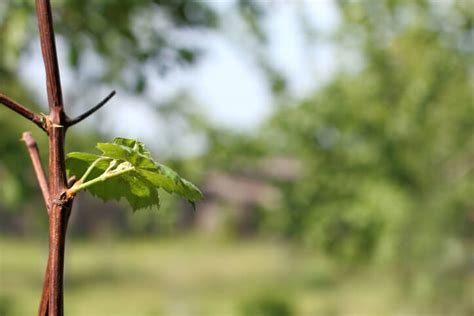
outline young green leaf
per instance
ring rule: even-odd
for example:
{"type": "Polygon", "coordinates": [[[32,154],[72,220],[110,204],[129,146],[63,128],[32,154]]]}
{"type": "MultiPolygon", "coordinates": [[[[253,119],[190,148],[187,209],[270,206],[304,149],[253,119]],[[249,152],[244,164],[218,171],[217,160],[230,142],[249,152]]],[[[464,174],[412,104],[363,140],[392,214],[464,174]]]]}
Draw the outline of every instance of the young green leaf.
{"type": "Polygon", "coordinates": [[[101,155],[78,152],[68,153],[67,158],[67,167],[69,174],[82,178],[70,190],[73,194],[84,189],[105,201],[125,199],[129,203],[133,210],[152,207],[159,207],[159,194],[158,189],[163,189],[170,193],[176,194],[188,200],[194,206],[196,201],[201,200],[203,196],[199,189],[190,182],[182,178],[174,171],[168,167],[154,161],[142,142],[135,140],[123,138],[115,138],[113,143],[100,143],[96,146],[102,153],[101,155]]]}

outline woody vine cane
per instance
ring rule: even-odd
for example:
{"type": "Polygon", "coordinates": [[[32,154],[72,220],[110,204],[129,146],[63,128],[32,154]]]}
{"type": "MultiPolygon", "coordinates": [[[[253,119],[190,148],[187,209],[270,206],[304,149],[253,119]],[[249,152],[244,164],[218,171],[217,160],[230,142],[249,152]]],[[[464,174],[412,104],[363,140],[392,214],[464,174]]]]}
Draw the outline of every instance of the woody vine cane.
{"type": "Polygon", "coordinates": [[[26,144],[43,197],[49,218],[49,251],[39,311],[39,316],[64,316],[63,289],[64,260],[65,252],[65,236],[73,202],[77,193],[81,191],[87,191],[104,200],[116,200],[125,199],[133,210],[152,207],[159,208],[160,202],[158,188],[187,199],[194,207],[196,202],[204,197],[196,186],[181,177],[171,169],[153,160],[150,153],[140,141],[116,137],[112,143],[100,143],[96,145],[102,154],[96,154],[77,152],[69,153],[67,167],[71,177],[67,181],[66,158],[64,147],[67,129],[87,118],[101,108],[115,95],[115,90],[98,104],[76,118],[70,118],[65,114],[63,102],[50,2],[49,0],[36,0],[36,11],[38,19],[41,46],[46,75],[46,81],[49,109],[49,115],[38,114],[8,97],[0,93],[0,103],[36,124],[47,134],[49,143],[49,167],[47,177],[40,161],[39,150],[30,132],[23,133],[22,139],[26,144]]]}

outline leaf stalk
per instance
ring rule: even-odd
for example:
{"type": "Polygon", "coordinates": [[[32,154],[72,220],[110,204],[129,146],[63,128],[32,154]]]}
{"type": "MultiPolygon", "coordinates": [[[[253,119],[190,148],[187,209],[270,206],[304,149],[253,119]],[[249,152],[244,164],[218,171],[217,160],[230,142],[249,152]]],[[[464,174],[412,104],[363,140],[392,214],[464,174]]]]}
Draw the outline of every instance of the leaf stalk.
{"type": "Polygon", "coordinates": [[[109,171],[110,167],[101,175],[97,177],[86,182],[79,181],[74,184],[69,190],[68,188],[68,193],[73,195],[80,191],[85,189],[93,185],[124,174],[129,172],[135,170],[135,167],[131,165],[123,165],[123,163],[112,170],[109,171]]]}
{"type": "Polygon", "coordinates": [[[85,181],[92,171],[96,166],[99,162],[108,159],[105,157],[101,157],[97,159],[88,167],[88,168],[84,174],[78,182],[79,183],[84,183],[85,181]]]}

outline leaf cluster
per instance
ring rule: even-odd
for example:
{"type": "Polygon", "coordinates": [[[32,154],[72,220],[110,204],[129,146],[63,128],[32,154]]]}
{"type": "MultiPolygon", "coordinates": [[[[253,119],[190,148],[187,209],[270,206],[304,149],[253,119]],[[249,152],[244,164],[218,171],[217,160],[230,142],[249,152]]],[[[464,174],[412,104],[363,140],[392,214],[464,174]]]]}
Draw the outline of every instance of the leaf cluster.
{"type": "Polygon", "coordinates": [[[170,168],[153,160],[151,155],[142,142],[135,140],[116,137],[112,143],[98,143],[97,147],[102,154],[96,154],[81,152],[72,152],[67,155],[67,168],[70,176],[83,177],[71,188],[73,192],[85,190],[105,201],[125,199],[134,211],[142,208],[159,207],[160,203],[159,189],[163,189],[169,193],[174,193],[188,200],[194,207],[196,201],[201,200],[203,196],[199,189],[193,184],[180,176],[170,168]]]}

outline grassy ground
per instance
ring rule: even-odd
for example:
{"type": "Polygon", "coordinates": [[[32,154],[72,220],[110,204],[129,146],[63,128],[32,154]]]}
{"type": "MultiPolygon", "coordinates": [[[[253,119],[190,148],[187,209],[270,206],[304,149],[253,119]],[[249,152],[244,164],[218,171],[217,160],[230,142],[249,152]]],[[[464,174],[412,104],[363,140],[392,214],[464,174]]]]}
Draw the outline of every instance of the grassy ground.
{"type": "MultiPolygon", "coordinates": [[[[393,315],[399,308],[393,304],[395,295],[390,276],[373,273],[369,276],[360,275],[335,279],[338,274],[331,265],[311,253],[294,249],[286,245],[269,242],[228,242],[188,237],[179,240],[137,241],[73,241],[68,243],[65,288],[65,303],[67,316],[102,316],[203,315],[210,316],[285,315],[285,303],[293,311],[293,315],[393,315]],[[266,314],[258,314],[256,310],[265,304],[274,310],[266,314]]],[[[47,251],[45,241],[0,240],[0,316],[34,315],[37,308],[47,251]]]]}

